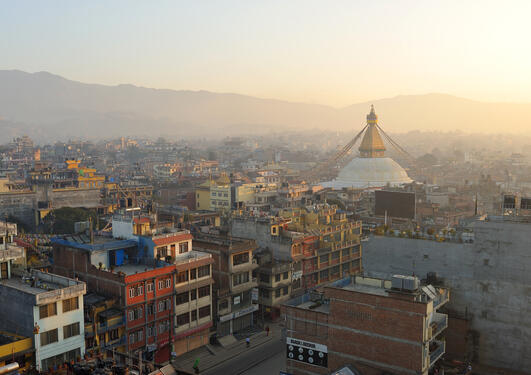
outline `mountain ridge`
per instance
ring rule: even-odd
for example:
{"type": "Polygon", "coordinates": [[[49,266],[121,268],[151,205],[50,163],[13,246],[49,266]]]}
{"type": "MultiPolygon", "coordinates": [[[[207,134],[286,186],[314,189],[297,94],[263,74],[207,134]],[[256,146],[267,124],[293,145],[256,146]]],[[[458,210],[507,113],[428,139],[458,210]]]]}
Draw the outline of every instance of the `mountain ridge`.
{"type": "Polygon", "coordinates": [[[271,131],[317,129],[340,131],[354,131],[363,126],[370,104],[374,104],[384,129],[390,132],[401,132],[413,130],[455,130],[493,132],[501,129],[511,115],[517,120],[510,129],[502,129],[511,133],[531,132],[531,103],[483,102],[442,93],[431,93],[419,95],[400,95],[368,101],[338,108],[321,104],[294,102],[271,98],[261,98],[235,93],[218,93],[205,90],[180,90],[149,88],[126,83],[112,86],[74,81],[49,72],[28,73],[20,70],[0,70],[0,132],[0,142],[5,142],[17,135],[13,123],[23,124],[25,131],[35,132],[35,138],[51,139],[55,137],[81,137],[96,139],[125,135],[165,135],[174,137],[187,136],[210,136],[214,137],[243,134],[263,134],[271,131]]]}

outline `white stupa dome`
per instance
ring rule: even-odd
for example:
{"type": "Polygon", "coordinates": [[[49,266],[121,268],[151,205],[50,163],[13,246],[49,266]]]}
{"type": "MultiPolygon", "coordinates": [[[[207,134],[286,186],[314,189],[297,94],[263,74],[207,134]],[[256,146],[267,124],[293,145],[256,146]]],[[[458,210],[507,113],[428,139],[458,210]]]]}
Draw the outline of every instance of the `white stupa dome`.
{"type": "Polygon", "coordinates": [[[399,164],[392,159],[387,157],[381,157],[369,158],[357,157],[348,163],[340,172],[335,180],[323,183],[321,184],[325,187],[330,187],[334,189],[351,188],[359,188],[382,187],[387,185],[396,186],[412,182],[407,173],[399,164]]]}
{"type": "Polygon", "coordinates": [[[379,132],[378,119],[373,106],[371,106],[371,111],[367,118],[367,125],[363,139],[359,148],[360,156],[355,158],[346,165],[340,172],[335,180],[323,183],[323,187],[330,187],[334,189],[351,188],[360,188],[383,187],[387,185],[396,186],[412,182],[407,173],[401,166],[392,159],[385,156],[385,146],[379,132]]]}

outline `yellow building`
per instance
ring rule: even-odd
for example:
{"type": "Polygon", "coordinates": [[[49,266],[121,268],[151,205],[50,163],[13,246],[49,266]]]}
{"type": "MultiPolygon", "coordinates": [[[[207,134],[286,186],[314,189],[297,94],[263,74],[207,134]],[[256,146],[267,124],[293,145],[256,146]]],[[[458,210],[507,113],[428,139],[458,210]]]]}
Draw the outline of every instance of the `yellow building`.
{"type": "Polygon", "coordinates": [[[208,180],[197,187],[195,191],[196,197],[196,210],[211,210],[218,211],[223,210],[227,211],[231,209],[232,205],[231,188],[230,179],[224,174],[216,180],[208,180]]]}
{"type": "Polygon", "coordinates": [[[26,337],[2,331],[0,331],[0,367],[13,362],[17,362],[21,369],[28,369],[34,362],[34,350],[33,339],[30,337],[26,337]]]}
{"type": "Polygon", "coordinates": [[[125,324],[122,310],[115,307],[115,301],[92,293],[84,296],[84,305],[87,312],[85,320],[85,345],[87,353],[92,354],[99,352],[103,353],[104,357],[112,357],[112,351],[125,352],[125,324]]]}
{"type": "Polygon", "coordinates": [[[196,196],[196,209],[199,210],[209,210],[210,208],[210,189],[212,182],[213,184],[212,180],[207,180],[196,188],[195,192],[196,196]]]}

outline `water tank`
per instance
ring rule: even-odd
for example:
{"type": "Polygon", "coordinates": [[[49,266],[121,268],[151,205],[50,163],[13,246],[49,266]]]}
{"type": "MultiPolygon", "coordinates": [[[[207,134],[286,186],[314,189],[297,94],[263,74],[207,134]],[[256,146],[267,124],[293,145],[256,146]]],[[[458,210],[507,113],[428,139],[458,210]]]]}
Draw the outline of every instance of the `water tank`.
{"type": "Polygon", "coordinates": [[[417,277],[413,276],[404,276],[403,281],[403,289],[409,291],[414,291],[418,289],[419,287],[419,280],[417,277]]]}
{"type": "Polygon", "coordinates": [[[392,280],[392,288],[395,289],[403,289],[403,281],[405,276],[401,275],[393,275],[392,280]]]}

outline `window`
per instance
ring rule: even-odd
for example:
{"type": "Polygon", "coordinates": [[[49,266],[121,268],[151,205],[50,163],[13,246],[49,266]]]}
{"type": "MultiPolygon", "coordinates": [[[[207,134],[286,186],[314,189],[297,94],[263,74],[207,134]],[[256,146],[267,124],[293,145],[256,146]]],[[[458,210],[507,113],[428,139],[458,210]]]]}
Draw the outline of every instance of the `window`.
{"type": "Polygon", "coordinates": [[[62,301],[63,307],[63,313],[78,309],[79,307],[78,297],[72,297],[74,298],[67,299],[62,301]]]}
{"type": "Polygon", "coordinates": [[[197,270],[198,269],[194,268],[190,270],[190,278],[191,280],[195,280],[197,275],[197,270]]]}
{"type": "Polygon", "coordinates": [[[53,316],[57,314],[57,307],[55,302],[53,303],[52,303],[45,305],[39,307],[39,311],[40,319],[42,319],[48,317],[53,316]]]}
{"type": "Polygon", "coordinates": [[[138,342],[142,341],[143,339],[143,332],[144,331],[141,330],[137,331],[137,338],[138,342]]]}
{"type": "Polygon", "coordinates": [[[148,282],[146,285],[146,291],[149,292],[153,292],[153,282],[148,282]]]}
{"type": "Polygon", "coordinates": [[[133,333],[129,335],[129,344],[133,344],[135,341],[135,334],[133,333]]]}
{"type": "Polygon", "coordinates": [[[336,275],[339,274],[339,266],[336,266],[332,267],[332,268],[330,272],[332,275],[336,275]]]}
{"type": "Polygon", "coordinates": [[[275,292],[275,297],[277,298],[281,296],[281,289],[277,289],[275,292]]]}
{"type": "Polygon", "coordinates": [[[170,288],[171,286],[171,278],[167,278],[165,281],[165,286],[166,288],[170,288]]]}
{"type": "Polygon", "coordinates": [[[199,317],[200,319],[205,317],[210,316],[210,305],[206,306],[199,308],[199,317]]]}
{"type": "Polygon", "coordinates": [[[189,302],[189,294],[188,292],[184,292],[176,295],[176,306],[187,303],[189,302]]]}
{"type": "Polygon", "coordinates": [[[168,255],[167,246],[157,247],[157,257],[160,258],[164,258],[168,255]]]}
{"type": "Polygon", "coordinates": [[[321,255],[319,258],[320,263],[325,263],[329,261],[329,257],[328,254],[324,254],[326,255],[321,255]]]}
{"type": "Polygon", "coordinates": [[[191,313],[191,320],[192,322],[197,320],[197,310],[192,310],[191,313]]]}
{"type": "Polygon", "coordinates": [[[139,296],[143,295],[143,285],[139,285],[137,288],[137,295],[139,296]]]}
{"type": "Polygon", "coordinates": [[[154,310],[154,303],[153,305],[152,303],[147,305],[147,314],[149,315],[153,315],[155,311],[154,310]]]}
{"type": "Polygon", "coordinates": [[[287,295],[288,293],[288,287],[284,287],[283,290],[283,295],[287,295]]]}
{"type": "Polygon", "coordinates": [[[151,337],[155,335],[156,331],[155,332],[155,327],[153,326],[148,326],[147,331],[147,337],[151,337]]]}
{"type": "Polygon", "coordinates": [[[224,300],[219,303],[219,310],[223,310],[228,308],[228,300],[224,300]]]}
{"type": "Polygon", "coordinates": [[[195,289],[191,290],[190,291],[190,299],[191,301],[196,300],[197,296],[197,290],[195,289]]]}
{"type": "Polygon", "coordinates": [[[283,275],[283,280],[284,280],[288,279],[289,273],[290,272],[284,272],[283,275]]]}
{"type": "Polygon", "coordinates": [[[164,301],[159,301],[158,306],[158,312],[160,312],[164,311],[165,305],[164,301]]]}
{"type": "Polygon", "coordinates": [[[281,274],[276,274],[275,277],[275,281],[277,282],[281,281],[281,274]]]}
{"type": "Polygon", "coordinates": [[[269,290],[265,289],[261,289],[263,290],[260,290],[262,297],[267,298],[269,298],[270,295],[269,290]]]}
{"type": "Polygon", "coordinates": [[[320,271],[320,277],[321,279],[325,279],[328,278],[328,270],[322,270],[324,271],[320,271]]]}
{"type": "Polygon", "coordinates": [[[138,319],[143,318],[143,307],[141,306],[139,306],[137,310],[137,317],[138,319]]]}
{"type": "Polygon", "coordinates": [[[134,298],[135,296],[135,291],[134,287],[130,287],[129,290],[129,296],[130,298],[134,298]]]}
{"type": "Polygon", "coordinates": [[[211,295],[210,294],[210,287],[209,285],[202,287],[201,286],[198,290],[199,298],[200,298],[211,295]]]}
{"type": "Polygon", "coordinates": [[[211,275],[210,274],[210,265],[206,265],[198,268],[198,278],[199,278],[211,275]]]}
{"type": "Polygon", "coordinates": [[[349,249],[343,249],[342,252],[342,257],[345,257],[349,255],[349,249]]]}
{"type": "Polygon", "coordinates": [[[134,311],[130,310],[129,312],[128,310],[128,320],[130,321],[134,320],[134,311]]]}
{"type": "Polygon", "coordinates": [[[66,339],[71,337],[76,336],[80,334],[80,327],[79,322],[77,322],[72,324],[64,326],[63,329],[63,338],[66,339]]]}
{"type": "Polygon", "coordinates": [[[235,274],[233,276],[233,285],[236,286],[241,284],[246,283],[249,281],[249,273],[247,272],[243,273],[235,274]]]}
{"type": "Polygon", "coordinates": [[[259,275],[260,279],[260,281],[264,283],[268,283],[270,282],[270,278],[269,274],[264,273],[260,273],[259,275]]]}
{"type": "Polygon", "coordinates": [[[169,323],[168,321],[164,321],[159,324],[159,334],[165,333],[165,332],[169,331],[169,323]]]}
{"type": "Polygon", "coordinates": [[[249,252],[246,252],[242,253],[233,255],[233,266],[235,266],[249,262],[249,252]]]}
{"type": "Polygon", "coordinates": [[[114,329],[109,332],[109,340],[116,340],[120,337],[118,329],[114,329]]]}
{"type": "Polygon", "coordinates": [[[178,327],[180,325],[188,324],[189,322],[189,313],[187,312],[188,313],[181,314],[177,316],[177,323],[178,327]]]}
{"type": "Polygon", "coordinates": [[[340,258],[340,252],[338,251],[334,252],[330,255],[332,255],[332,259],[335,260],[340,258]]]}
{"type": "Polygon", "coordinates": [[[53,343],[58,341],[58,329],[54,329],[44,332],[40,333],[40,345],[43,346],[53,343]]]}
{"type": "Polygon", "coordinates": [[[188,252],[188,242],[181,242],[183,243],[179,243],[179,254],[185,253],[188,252]]]}
{"type": "Polygon", "coordinates": [[[177,276],[177,283],[182,283],[188,281],[188,272],[187,270],[185,271],[179,272],[177,276]]]}

